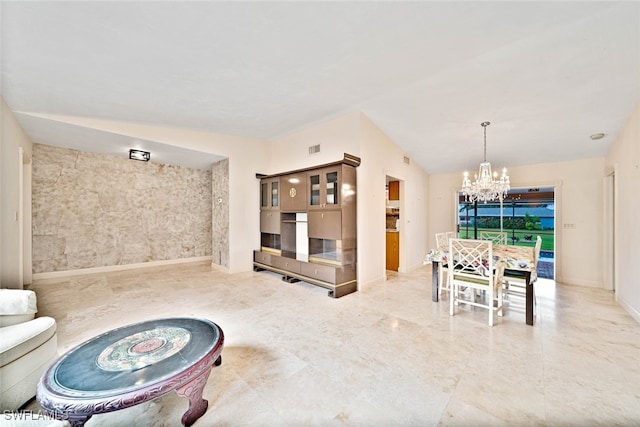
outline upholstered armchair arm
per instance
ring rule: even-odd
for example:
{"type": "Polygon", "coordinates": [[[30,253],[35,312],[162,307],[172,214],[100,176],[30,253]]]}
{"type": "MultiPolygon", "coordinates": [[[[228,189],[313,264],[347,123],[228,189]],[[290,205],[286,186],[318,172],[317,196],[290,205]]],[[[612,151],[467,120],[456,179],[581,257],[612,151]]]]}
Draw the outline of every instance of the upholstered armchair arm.
{"type": "Polygon", "coordinates": [[[30,290],[6,289],[0,289],[0,327],[13,325],[34,319],[37,308],[37,301],[35,292],[30,290]]]}

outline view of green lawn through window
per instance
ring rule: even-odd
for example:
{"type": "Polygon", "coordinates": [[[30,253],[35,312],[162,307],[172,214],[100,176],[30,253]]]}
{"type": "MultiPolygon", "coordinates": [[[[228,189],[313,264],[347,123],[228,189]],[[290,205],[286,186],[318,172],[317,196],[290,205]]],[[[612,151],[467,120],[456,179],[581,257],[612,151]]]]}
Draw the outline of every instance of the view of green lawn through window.
{"type": "Polygon", "coordinates": [[[542,238],[541,252],[545,258],[553,258],[555,243],[554,239],[555,209],[553,197],[553,189],[549,192],[534,192],[534,194],[519,192],[510,193],[508,198],[502,203],[502,216],[499,202],[495,203],[472,203],[460,200],[458,213],[459,238],[478,238],[482,230],[493,231],[501,230],[507,232],[509,244],[521,246],[534,246],[538,235],[542,238]]]}

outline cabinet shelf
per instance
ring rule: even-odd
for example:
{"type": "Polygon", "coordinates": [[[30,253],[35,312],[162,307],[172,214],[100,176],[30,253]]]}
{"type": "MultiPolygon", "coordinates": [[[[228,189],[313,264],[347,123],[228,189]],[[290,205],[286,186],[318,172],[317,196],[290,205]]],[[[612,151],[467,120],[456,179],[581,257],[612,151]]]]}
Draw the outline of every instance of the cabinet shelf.
{"type": "Polygon", "coordinates": [[[330,252],[326,253],[322,253],[314,254],[309,256],[309,262],[327,265],[338,266],[342,266],[341,254],[334,252],[330,252]]]}

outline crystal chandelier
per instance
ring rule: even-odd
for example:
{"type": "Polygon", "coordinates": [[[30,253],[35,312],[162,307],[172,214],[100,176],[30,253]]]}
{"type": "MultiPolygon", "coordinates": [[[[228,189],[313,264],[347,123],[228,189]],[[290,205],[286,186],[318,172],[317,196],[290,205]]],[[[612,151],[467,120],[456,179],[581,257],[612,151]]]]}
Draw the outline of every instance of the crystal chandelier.
{"type": "Polygon", "coordinates": [[[506,197],[507,193],[510,188],[510,182],[506,168],[503,169],[501,177],[498,179],[497,171],[492,173],[491,165],[486,159],[486,129],[490,122],[484,122],[480,125],[484,128],[484,160],[480,165],[478,174],[474,177],[475,181],[472,183],[469,178],[469,173],[465,171],[463,181],[461,192],[465,196],[467,201],[474,202],[479,201],[484,202],[496,200],[502,200],[506,197]]]}

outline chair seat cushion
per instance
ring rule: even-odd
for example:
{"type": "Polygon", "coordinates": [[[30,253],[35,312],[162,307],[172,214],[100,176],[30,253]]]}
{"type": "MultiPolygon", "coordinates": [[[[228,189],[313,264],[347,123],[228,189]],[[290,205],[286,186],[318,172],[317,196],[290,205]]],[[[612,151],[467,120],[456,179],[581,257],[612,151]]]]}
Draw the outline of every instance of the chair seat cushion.
{"type": "Polygon", "coordinates": [[[484,285],[488,287],[489,283],[489,278],[480,274],[464,273],[454,272],[453,279],[457,281],[463,281],[468,283],[472,283],[480,285],[484,285]]]}
{"type": "Polygon", "coordinates": [[[0,367],[4,366],[10,363],[33,350],[49,340],[56,332],[57,325],[53,318],[44,316],[31,320],[27,322],[0,328],[0,367]]]}

